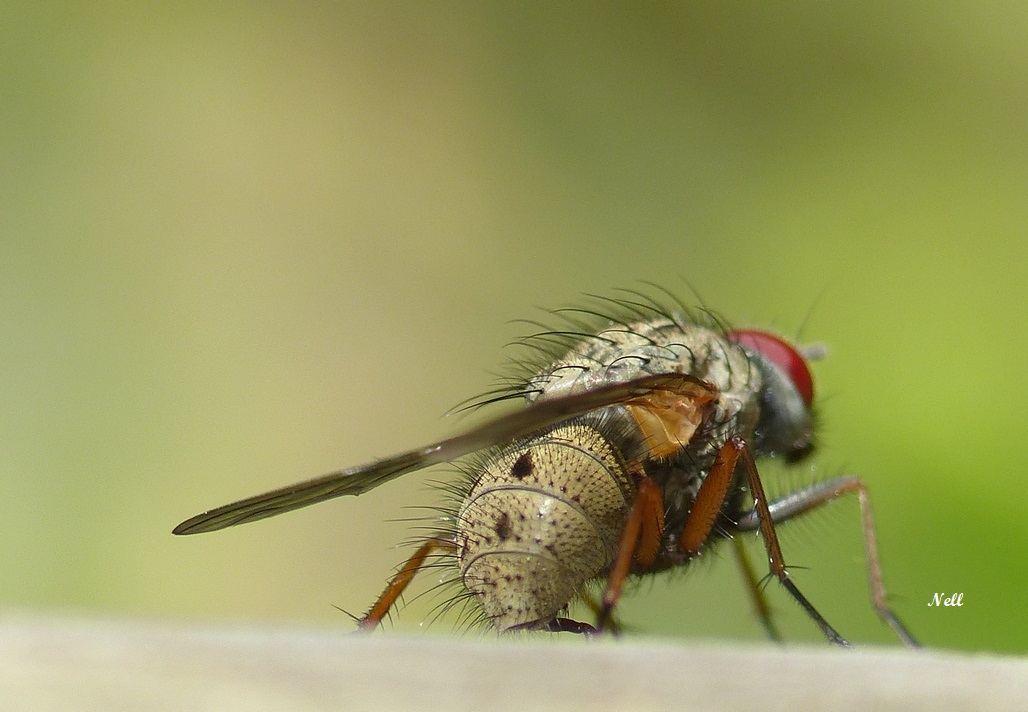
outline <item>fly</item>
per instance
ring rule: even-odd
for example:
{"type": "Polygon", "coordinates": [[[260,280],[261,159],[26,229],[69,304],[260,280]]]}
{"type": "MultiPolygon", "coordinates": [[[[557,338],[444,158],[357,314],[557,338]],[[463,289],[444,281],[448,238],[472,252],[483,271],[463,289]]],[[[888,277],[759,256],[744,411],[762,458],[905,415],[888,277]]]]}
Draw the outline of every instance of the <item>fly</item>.
{"type": "Polygon", "coordinates": [[[259,520],[344,495],[358,495],[414,470],[467,457],[465,478],[451,486],[455,499],[445,526],[423,539],[358,625],[366,630],[378,626],[416,574],[434,557],[441,557],[455,568],[457,580],[491,625],[500,631],[521,629],[592,633],[614,627],[612,616],[627,578],[684,566],[721,541],[733,540],[755,609],[770,637],[779,638],[763,594],[736,533],[760,532],[772,574],[833,644],[850,645],[809,602],[790,577],[775,527],[846,494],[858,495],[873,610],[910,648],[919,646],[886,601],[867,486],[855,475],[813,483],[771,501],[767,498],[755,461],[778,456],[792,463],[806,458],[814,448],[812,410],[815,392],[806,351],[767,331],[728,328],[704,311],[667,308],[643,294],[632,292],[643,301],[600,300],[617,306],[618,316],[592,309],[559,309],[569,328],[543,331],[527,341],[544,354],[537,365],[474,406],[519,397],[525,407],[440,442],[225,505],[188,519],[174,529],[174,534],[195,534],[259,520]],[[594,580],[605,582],[592,623],[567,618],[568,605],[594,580]]]}

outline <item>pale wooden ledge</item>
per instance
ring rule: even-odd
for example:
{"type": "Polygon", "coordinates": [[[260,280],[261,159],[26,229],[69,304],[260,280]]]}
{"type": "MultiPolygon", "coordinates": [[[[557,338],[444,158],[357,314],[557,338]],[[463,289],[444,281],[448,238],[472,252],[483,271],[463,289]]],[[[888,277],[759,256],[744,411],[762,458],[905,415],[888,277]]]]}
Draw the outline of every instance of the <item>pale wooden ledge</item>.
{"type": "Polygon", "coordinates": [[[360,636],[286,629],[190,628],[138,623],[0,617],[0,707],[4,710],[520,710],[746,710],[933,710],[1022,710],[1028,697],[1028,663],[1024,659],[870,648],[845,651],[816,647],[743,646],[688,642],[676,644],[635,639],[562,645],[516,640],[490,642],[381,635],[360,636]]]}

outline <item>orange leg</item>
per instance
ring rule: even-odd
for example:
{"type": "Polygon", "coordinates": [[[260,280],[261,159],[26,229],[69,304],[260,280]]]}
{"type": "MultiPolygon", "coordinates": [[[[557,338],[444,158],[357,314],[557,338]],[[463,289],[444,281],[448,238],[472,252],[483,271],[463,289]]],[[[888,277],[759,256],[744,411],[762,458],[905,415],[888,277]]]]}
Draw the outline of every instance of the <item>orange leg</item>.
{"type": "Polygon", "coordinates": [[[635,469],[640,478],[637,484],[637,491],[627,523],[621,537],[618,553],[608,576],[607,584],[601,598],[596,631],[602,631],[608,624],[613,610],[622,592],[624,582],[631,570],[633,559],[642,569],[651,566],[658,552],[663,533],[663,498],[659,486],[642,471],[641,465],[636,465],[635,469]]]}
{"type": "MultiPolygon", "coordinates": [[[[691,556],[697,555],[709,536],[726,497],[739,458],[746,448],[741,440],[732,438],[722,446],[709,473],[701,485],[681,535],[679,544],[682,551],[691,556]]],[[[734,542],[736,556],[745,578],[757,613],[770,637],[777,641],[780,637],[772,622],[768,605],[741,542],[737,538],[734,542]]]]}
{"type": "MultiPolygon", "coordinates": [[[[859,498],[866,559],[867,563],[870,598],[877,615],[891,627],[908,647],[916,648],[920,646],[889,606],[882,573],[869,494],[865,483],[856,476],[843,476],[808,486],[780,498],[766,506],[768,520],[778,523],[783,522],[825,504],[842,495],[856,492],[859,498]]],[[[741,518],[737,526],[740,531],[764,529],[760,512],[758,507],[741,518]]]]}
{"type": "MultiPolygon", "coordinates": [[[[601,602],[589,594],[583,593],[579,595],[581,602],[588,608],[597,619],[600,617],[602,610],[601,602]]],[[[613,616],[611,612],[608,612],[604,629],[615,635],[619,635],[622,631],[621,623],[613,616]]]]}
{"type": "Polygon", "coordinates": [[[734,439],[725,443],[721,448],[707,476],[700,486],[680,537],[679,544],[681,550],[692,557],[698,554],[709,535],[724,502],[741,449],[734,439]]]}
{"type": "Polygon", "coordinates": [[[453,542],[445,539],[437,538],[427,539],[418,549],[403,565],[366,615],[359,619],[358,625],[361,630],[373,630],[387,614],[417,573],[422,567],[429,556],[443,550],[454,550],[455,546],[453,542]]]}

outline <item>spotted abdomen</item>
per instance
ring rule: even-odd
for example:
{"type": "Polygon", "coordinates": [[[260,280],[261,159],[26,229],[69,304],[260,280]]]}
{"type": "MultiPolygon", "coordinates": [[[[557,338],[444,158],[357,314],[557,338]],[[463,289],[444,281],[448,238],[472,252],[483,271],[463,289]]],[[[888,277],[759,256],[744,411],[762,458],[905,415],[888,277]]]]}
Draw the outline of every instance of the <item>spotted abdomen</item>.
{"type": "Polygon", "coordinates": [[[612,563],[635,489],[619,451],[591,425],[578,423],[563,426],[535,439],[515,445],[498,453],[485,464],[482,475],[472,488],[459,513],[457,535],[459,567],[465,586],[478,598],[486,615],[499,630],[548,622],[566,606],[584,582],[604,572],[612,563]]]}

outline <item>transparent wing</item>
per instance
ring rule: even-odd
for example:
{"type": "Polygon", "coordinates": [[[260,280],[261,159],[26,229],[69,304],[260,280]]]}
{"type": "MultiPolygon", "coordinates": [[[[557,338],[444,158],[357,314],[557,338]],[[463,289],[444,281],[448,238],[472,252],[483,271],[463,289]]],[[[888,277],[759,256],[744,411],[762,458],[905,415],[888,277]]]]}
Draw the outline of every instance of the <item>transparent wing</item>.
{"type": "Polygon", "coordinates": [[[609,385],[557,398],[539,400],[522,410],[487,422],[467,432],[449,439],[378,461],[334,472],[309,480],[212,509],[184,521],[173,530],[174,534],[192,534],[217,530],[273,516],[345,495],[358,495],[404,474],[436,464],[451,461],[478,450],[524,437],[555,424],[600,408],[647,396],[657,391],[668,391],[687,397],[691,394],[709,396],[714,390],[712,386],[687,374],[660,374],[647,376],[623,383],[609,385]]]}

